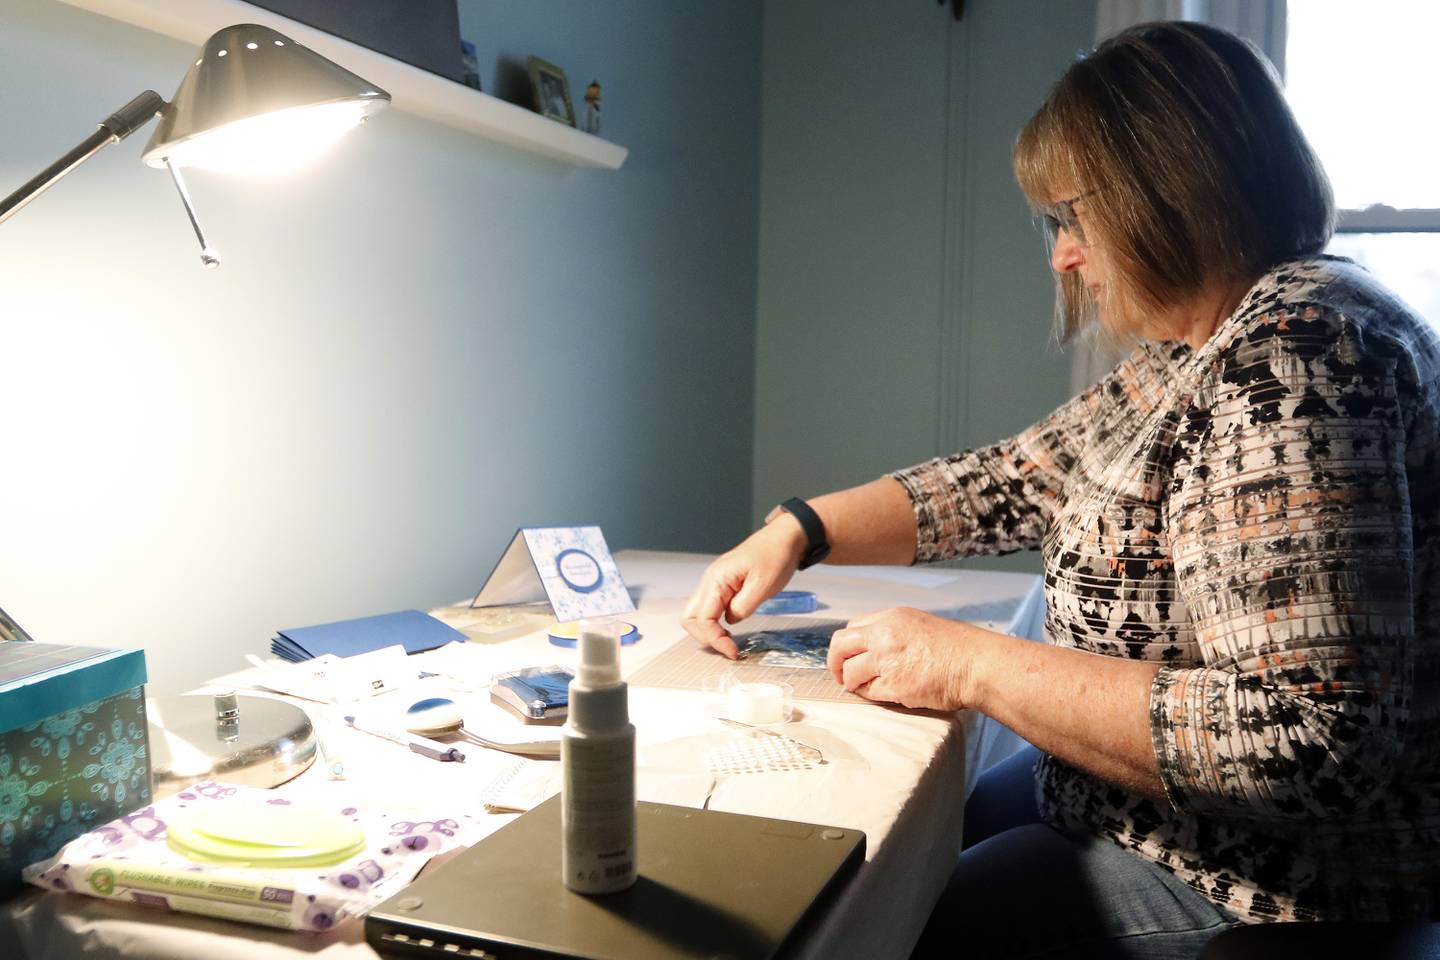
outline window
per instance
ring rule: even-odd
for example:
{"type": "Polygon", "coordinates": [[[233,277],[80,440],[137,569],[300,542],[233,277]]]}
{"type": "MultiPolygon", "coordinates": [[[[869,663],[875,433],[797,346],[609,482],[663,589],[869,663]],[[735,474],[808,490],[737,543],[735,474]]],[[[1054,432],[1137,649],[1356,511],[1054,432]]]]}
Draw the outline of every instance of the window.
{"type": "Polygon", "coordinates": [[[1433,160],[1440,141],[1430,105],[1433,82],[1434,38],[1440,34],[1440,4],[1398,0],[1368,0],[1362,5],[1333,0],[1288,0],[1288,36],[1285,53],[1287,98],[1331,178],[1340,212],[1340,228],[1328,251],[1361,262],[1433,324],[1440,326],[1440,171],[1433,160]]]}

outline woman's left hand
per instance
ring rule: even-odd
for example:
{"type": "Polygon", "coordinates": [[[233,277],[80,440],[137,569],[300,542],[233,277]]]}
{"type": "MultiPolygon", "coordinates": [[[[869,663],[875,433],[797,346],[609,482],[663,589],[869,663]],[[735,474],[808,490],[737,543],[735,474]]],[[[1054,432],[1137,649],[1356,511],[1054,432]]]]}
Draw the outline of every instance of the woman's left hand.
{"type": "Polygon", "coordinates": [[[898,703],[907,707],[954,711],[966,706],[971,681],[970,668],[974,645],[989,632],[960,622],[948,620],[911,608],[898,608],[860,616],[832,635],[828,656],[828,669],[845,688],[872,700],[898,703]]]}

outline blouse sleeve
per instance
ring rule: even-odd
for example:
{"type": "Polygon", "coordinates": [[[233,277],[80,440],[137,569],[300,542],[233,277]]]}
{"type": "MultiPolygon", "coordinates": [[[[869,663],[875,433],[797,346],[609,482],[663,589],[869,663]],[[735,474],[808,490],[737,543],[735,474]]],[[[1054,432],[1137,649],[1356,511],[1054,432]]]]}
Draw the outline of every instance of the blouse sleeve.
{"type": "Polygon", "coordinates": [[[1160,669],[1151,693],[1151,732],[1165,789],[1176,810],[1225,816],[1313,820],[1354,815],[1391,784],[1404,743],[1413,677],[1409,668],[1415,636],[1412,584],[1413,548],[1406,466],[1406,418],[1416,394],[1402,352],[1383,342],[1368,342],[1360,329],[1339,315],[1308,306],[1266,316],[1220,352],[1210,384],[1203,388],[1177,439],[1179,454],[1168,507],[1172,546],[1181,595],[1189,608],[1205,666],[1160,669]]]}
{"type": "Polygon", "coordinates": [[[1133,381],[1154,374],[1152,368],[1164,362],[1158,352],[1143,346],[1095,384],[1022,433],[992,445],[930,460],[890,474],[903,485],[911,499],[917,523],[916,563],[935,562],[965,556],[1000,554],[1039,547],[1071,469],[1079,457],[1100,407],[1129,403],[1134,396],[1133,381]]]}

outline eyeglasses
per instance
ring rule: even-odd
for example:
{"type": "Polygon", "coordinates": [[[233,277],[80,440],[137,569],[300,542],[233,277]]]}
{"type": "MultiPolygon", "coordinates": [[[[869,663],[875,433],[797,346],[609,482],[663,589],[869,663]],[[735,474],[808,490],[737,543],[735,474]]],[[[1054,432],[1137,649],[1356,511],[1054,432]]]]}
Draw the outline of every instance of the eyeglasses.
{"type": "Polygon", "coordinates": [[[1055,244],[1059,230],[1063,230],[1077,243],[1085,245],[1087,241],[1073,204],[1097,191],[1084,191],[1070,199],[1057,202],[1049,207],[1041,216],[1050,243],[1055,244]]]}

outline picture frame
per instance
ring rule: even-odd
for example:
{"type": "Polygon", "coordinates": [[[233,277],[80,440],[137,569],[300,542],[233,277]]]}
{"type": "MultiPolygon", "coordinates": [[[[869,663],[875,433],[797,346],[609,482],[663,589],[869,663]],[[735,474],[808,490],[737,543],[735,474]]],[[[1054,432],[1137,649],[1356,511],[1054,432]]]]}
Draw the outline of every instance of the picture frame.
{"type": "Polygon", "coordinates": [[[528,59],[528,68],[536,111],[542,115],[572,127],[577,126],[568,81],[563,70],[556,65],[531,55],[528,59]]]}

